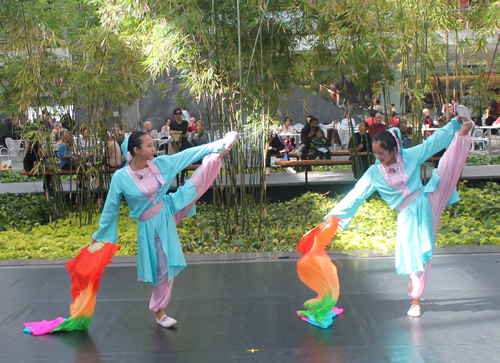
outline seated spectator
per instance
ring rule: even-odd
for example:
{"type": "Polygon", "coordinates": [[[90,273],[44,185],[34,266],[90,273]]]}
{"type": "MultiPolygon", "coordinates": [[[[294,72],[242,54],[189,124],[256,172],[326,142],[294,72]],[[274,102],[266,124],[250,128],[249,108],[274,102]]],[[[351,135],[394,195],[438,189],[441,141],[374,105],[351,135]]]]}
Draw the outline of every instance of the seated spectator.
{"type": "Polygon", "coordinates": [[[63,129],[62,130],[62,125],[60,122],[56,122],[55,121],[54,126],[51,132],[51,136],[53,141],[59,143],[61,143],[62,135],[62,131],[67,131],[63,129]]]}
{"type": "Polygon", "coordinates": [[[65,170],[76,169],[71,151],[71,143],[72,135],[67,131],[63,131],[62,136],[61,143],[58,150],[58,157],[60,161],[60,169],[65,170]]]}
{"type": "Polygon", "coordinates": [[[383,122],[383,117],[381,113],[377,113],[375,116],[374,120],[375,122],[370,124],[369,120],[366,122],[370,125],[368,132],[372,138],[379,132],[385,130],[386,130],[386,126],[383,122]]]}
{"type": "Polygon", "coordinates": [[[144,121],[145,132],[150,135],[153,139],[157,138],[157,135],[158,133],[156,129],[152,129],[152,125],[150,121],[146,121],[145,123],[144,121]]]}
{"type": "Polygon", "coordinates": [[[372,124],[376,122],[375,119],[375,115],[378,113],[374,110],[370,110],[369,117],[364,120],[365,121],[371,126],[372,124]]]}
{"type": "Polygon", "coordinates": [[[189,123],[188,126],[188,131],[187,129],[188,133],[190,133],[196,131],[196,127],[195,125],[196,121],[194,117],[190,117],[189,123]]]}
{"type": "Polygon", "coordinates": [[[295,144],[295,140],[294,138],[287,135],[283,135],[282,138],[283,142],[288,153],[294,150],[296,146],[295,144]]]}
{"type": "MultiPolygon", "coordinates": [[[[309,151],[311,147],[311,140],[315,137],[316,131],[319,127],[319,121],[314,116],[310,116],[311,117],[309,123],[305,125],[301,132],[301,143],[299,146],[298,151],[300,155],[300,160],[307,160],[309,151]]],[[[309,119],[309,115],[308,118],[309,119]]]]}
{"type": "Polygon", "coordinates": [[[124,136],[123,133],[118,126],[119,125],[114,125],[113,129],[113,133],[114,139],[118,144],[120,147],[124,140],[124,136]]]}
{"type": "Polygon", "coordinates": [[[89,136],[88,128],[85,127],[82,132],[82,136],[79,140],[78,145],[80,149],[81,156],[88,157],[93,157],[93,152],[94,146],[95,144],[94,139],[89,136]]]}
{"type": "Polygon", "coordinates": [[[165,134],[169,134],[170,132],[170,127],[172,120],[169,118],[168,117],[165,121],[165,125],[161,127],[161,133],[165,134]]]}
{"type": "Polygon", "coordinates": [[[437,127],[440,128],[445,126],[447,122],[446,123],[446,118],[445,116],[441,116],[438,120],[438,122],[437,127]]]}
{"type": "Polygon", "coordinates": [[[351,117],[349,112],[345,112],[344,117],[345,118],[341,120],[341,127],[350,127],[352,124],[353,128],[356,124],[355,120],[351,117]]]}
{"type": "MultiPolygon", "coordinates": [[[[168,155],[172,155],[178,152],[186,149],[192,147],[188,140],[188,122],[182,119],[183,114],[183,110],[180,108],[176,108],[173,112],[175,119],[170,126],[170,130],[171,138],[169,142],[168,151],[168,155]]],[[[181,173],[180,184],[184,186],[184,179],[188,172],[183,170],[181,173]]]]}
{"type": "Polygon", "coordinates": [[[379,113],[383,112],[382,111],[382,106],[379,99],[375,99],[374,101],[373,110],[374,110],[379,113]]]}
{"type": "Polygon", "coordinates": [[[121,150],[119,145],[115,139],[109,135],[108,134],[107,143],[107,151],[108,155],[107,162],[108,166],[112,168],[121,168],[124,163],[124,162],[121,150]]]}
{"type": "Polygon", "coordinates": [[[407,131],[406,135],[403,139],[402,142],[403,149],[411,148],[413,145],[413,136],[412,127],[407,127],[407,131]]]}
{"type": "Polygon", "coordinates": [[[399,128],[401,132],[401,136],[403,140],[406,136],[407,138],[408,123],[406,117],[402,117],[400,123],[399,128]]]}
{"type": "MultiPolygon", "coordinates": [[[[25,155],[23,161],[23,167],[26,172],[30,172],[36,167],[38,163],[42,161],[43,151],[38,140],[30,141],[27,146],[25,151],[25,155]]],[[[52,191],[51,180],[51,176],[50,174],[44,175],[43,190],[52,191]]]]}
{"type": "Polygon", "coordinates": [[[204,125],[203,121],[200,120],[196,122],[195,127],[196,125],[196,130],[190,133],[188,140],[193,146],[198,146],[209,143],[210,141],[208,133],[204,130],[204,125]]]}
{"type": "Polygon", "coordinates": [[[292,121],[291,118],[287,117],[286,117],[283,124],[279,126],[279,132],[281,135],[286,134],[293,134],[294,132],[294,131],[291,125],[292,125],[292,121]]]}
{"type": "Polygon", "coordinates": [[[33,169],[40,160],[42,156],[42,150],[40,146],[40,144],[38,140],[34,141],[30,141],[27,146],[25,151],[25,155],[23,161],[23,166],[25,171],[29,172],[33,170],[33,169]]]}
{"type": "Polygon", "coordinates": [[[391,114],[391,117],[388,122],[389,128],[392,127],[399,127],[399,119],[397,119],[396,114],[397,113],[393,111],[391,114]]]}
{"type": "MultiPolygon", "coordinates": [[[[289,161],[289,158],[287,150],[284,144],[280,138],[276,133],[272,132],[269,137],[268,149],[266,155],[266,161],[265,165],[266,169],[266,174],[270,174],[271,158],[274,155],[282,154],[285,161],[289,161]]],[[[296,173],[295,169],[288,167],[286,172],[292,173],[296,173]]]]}
{"type": "Polygon", "coordinates": [[[331,153],[329,149],[331,145],[329,141],[324,137],[324,131],[319,127],[316,131],[316,136],[312,138],[310,145],[311,151],[311,159],[314,160],[318,156],[320,160],[325,159],[331,159],[331,153]]]}
{"type": "Polygon", "coordinates": [[[430,111],[428,108],[424,108],[423,110],[423,114],[424,116],[422,120],[422,123],[425,128],[433,128],[434,126],[433,120],[431,119],[430,115],[430,111]]]}
{"type": "MultiPolygon", "coordinates": [[[[488,108],[486,112],[486,118],[484,124],[486,126],[492,126],[495,121],[497,120],[497,116],[494,108],[488,108]]],[[[496,135],[498,132],[499,131],[495,129],[491,129],[491,133],[492,135],[496,135]]]]}
{"type": "Polygon", "coordinates": [[[359,133],[355,133],[349,142],[349,146],[348,147],[351,152],[350,160],[353,160],[353,170],[355,178],[359,179],[370,166],[371,164],[372,142],[372,138],[368,132],[369,124],[365,121],[361,121],[359,125],[359,133]],[[355,157],[354,148],[356,144],[357,153],[367,153],[367,155],[359,155],[359,157],[355,157]],[[362,160],[360,165],[358,160],[362,160]]]}
{"type": "Polygon", "coordinates": [[[185,106],[179,106],[179,110],[180,109],[182,113],[181,118],[186,121],[189,122],[189,121],[191,117],[190,113],[186,110],[185,106]]]}

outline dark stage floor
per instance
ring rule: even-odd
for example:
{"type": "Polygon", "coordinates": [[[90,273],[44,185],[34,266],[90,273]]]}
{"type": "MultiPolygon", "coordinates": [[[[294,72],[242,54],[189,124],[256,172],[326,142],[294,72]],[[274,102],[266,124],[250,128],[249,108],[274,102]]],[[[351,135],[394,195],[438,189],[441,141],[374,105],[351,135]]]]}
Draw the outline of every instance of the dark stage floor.
{"type": "Polygon", "coordinates": [[[315,295],[297,277],[294,257],[287,260],[258,259],[251,263],[192,263],[176,280],[168,313],[179,321],[176,329],[167,330],[157,326],[148,305],[151,289],[147,284],[136,281],[136,268],[132,264],[118,263],[108,267],[102,282],[95,314],[88,333],[82,332],[61,333],[38,337],[22,333],[22,322],[67,317],[71,300],[69,276],[61,265],[14,266],[0,265],[0,362],[314,362],[500,362],[500,253],[484,250],[489,253],[440,255],[436,256],[422,305],[423,315],[418,319],[407,318],[406,313],[410,304],[407,294],[408,278],[395,275],[393,258],[382,257],[366,258],[341,257],[339,270],[341,293],[338,306],[344,309],[344,314],[335,320],[333,326],[325,330],[312,326],[298,319],[295,314],[305,301],[315,295]]]}

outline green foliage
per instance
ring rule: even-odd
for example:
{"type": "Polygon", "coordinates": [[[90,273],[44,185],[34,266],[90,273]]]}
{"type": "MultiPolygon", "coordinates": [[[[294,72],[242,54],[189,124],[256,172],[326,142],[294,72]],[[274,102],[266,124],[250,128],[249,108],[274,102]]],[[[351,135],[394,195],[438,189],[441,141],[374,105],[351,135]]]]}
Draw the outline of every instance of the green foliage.
{"type": "Polygon", "coordinates": [[[49,216],[54,213],[54,202],[47,202],[45,195],[20,195],[7,193],[5,194],[0,194],[0,231],[4,231],[22,229],[29,230],[35,226],[41,224],[45,224],[49,222],[49,216]]]}
{"type": "Polygon", "coordinates": [[[33,177],[21,175],[20,174],[19,172],[14,172],[8,171],[10,172],[0,172],[0,183],[13,183],[28,182],[32,182],[43,181],[43,178],[39,177],[33,177]]]}
{"type": "Polygon", "coordinates": [[[469,157],[466,162],[466,165],[469,166],[492,165],[500,165],[500,156],[496,156],[486,155],[480,154],[482,155],[477,155],[469,157]]]}
{"type": "MultiPolygon", "coordinates": [[[[251,232],[243,234],[239,226],[235,225],[230,238],[221,232],[217,238],[214,227],[213,208],[211,204],[198,203],[196,216],[186,219],[177,227],[185,253],[224,253],[268,251],[294,251],[303,234],[321,222],[324,215],[339,201],[341,197],[327,198],[317,193],[307,193],[287,202],[269,204],[267,211],[267,217],[263,218],[259,239],[258,222],[259,216],[256,210],[250,211],[251,232]]],[[[497,222],[500,211],[500,186],[494,183],[488,183],[482,188],[467,188],[461,185],[460,190],[461,202],[448,208],[443,214],[436,245],[441,246],[476,244],[500,244],[500,227],[497,222]]],[[[70,219],[44,225],[31,222],[33,226],[30,232],[25,228],[0,232],[0,259],[25,258],[58,258],[71,257],[73,252],[90,242],[90,236],[97,228],[98,218],[93,218],[94,222],[87,226],[80,226],[70,219]]],[[[347,231],[339,232],[328,248],[342,250],[374,249],[383,252],[395,247],[396,223],[397,211],[391,211],[379,196],[370,199],[361,206],[347,231]]],[[[137,223],[127,217],[130,211],[127,206],[121,205],[118,219],[118,242],[121,246],[120,256],[135,255],[137,251],[136,243],[137,223]]],[[[217,219],[224,218],[223,213],[217,213],[217,219]]]]}

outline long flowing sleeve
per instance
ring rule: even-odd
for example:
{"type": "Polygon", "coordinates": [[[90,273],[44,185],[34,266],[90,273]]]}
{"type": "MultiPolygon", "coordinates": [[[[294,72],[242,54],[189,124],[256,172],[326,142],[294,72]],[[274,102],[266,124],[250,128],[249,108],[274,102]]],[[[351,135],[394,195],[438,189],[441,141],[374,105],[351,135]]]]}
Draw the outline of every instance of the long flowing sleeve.
{"type": "Polygon", "coordinates": [[[176,175],[188,166],[201,159],[207,154],[217,152],[221,150],[223,146],[223,140],[219,140],[211,143],[187,149],[172,155],[166,155],[158,157],[154,160],[160,171],[163,173],[167,170],[172,175],[176,175]]]}
{"type": "Polygon", "coordinates": [[[374,173],[377,172],[376,167],[372,165],[363,176],[356,184],[354,188],[324,217],[327,221],[329,216],[335,216],[341,218],[341,220],[338,225],[342,230],[347,229],[351,221],[361,204],[375,191],[374,182],[374,173]]]}
{"type": "Polygon", "coordinates": [[[405,153],[411,158],[421,164],[441,150],[449,146],[451,143],[456,132],[459,131],[462,125],[458,123],[457,118],[453,118],[448,124],[436,131],[426,140],[423,143],[408,149],[405,149],[405,153]]]}
{"type": "Polygon", "coordinates": [[[117,176],[116,174],[112,179],[102,214],[99,223],[99,230],[93,233],[92,238],[97,241],[116,243],[117,241],[117,220],[122,194],[117,176]]]}

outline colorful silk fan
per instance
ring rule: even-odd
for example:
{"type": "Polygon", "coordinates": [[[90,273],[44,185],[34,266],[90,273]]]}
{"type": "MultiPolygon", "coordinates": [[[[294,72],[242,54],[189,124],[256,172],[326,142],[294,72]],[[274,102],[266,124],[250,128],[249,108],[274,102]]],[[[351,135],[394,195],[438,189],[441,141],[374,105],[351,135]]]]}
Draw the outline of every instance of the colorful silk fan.
{"type": "Polygon", "coordinates": [[[297,270],[299,277],[303,283],[318,293],[318,297],[305,302],[304,305],[307,310],[303,311],[297,311],[297,315],[304,321],[322,328],[328,328],[333,322],[333,318],[343,313],[343,309],[335,307],[339,294],[339,283],[337,269],[327,254],[325,248],[333,238],[337,230],[338,223],[340,219],[336,217],[330,216],[329,219],[304,235],[297,248],[303,255],[299,260],[297,264],[297,270]]]}
{"type": "Polygon", "coordinates": [[[43,320],[39,322],[24,323],[25,328],[23,332],[35,335],[41,335],[58,331],[87,330],[93,314],[96,302],[96,294],[103,274],[106,266],[111,263],[111,259],[120,248],[118,245],[111,243],[102,243],[98,242],[89,247],[85,247],[75,258],[67,262],[65,265],[71,277],[71,293],[73,301],[70,307],[70,318],[65,319],[61,317],[51,321],[43,320]]]}

